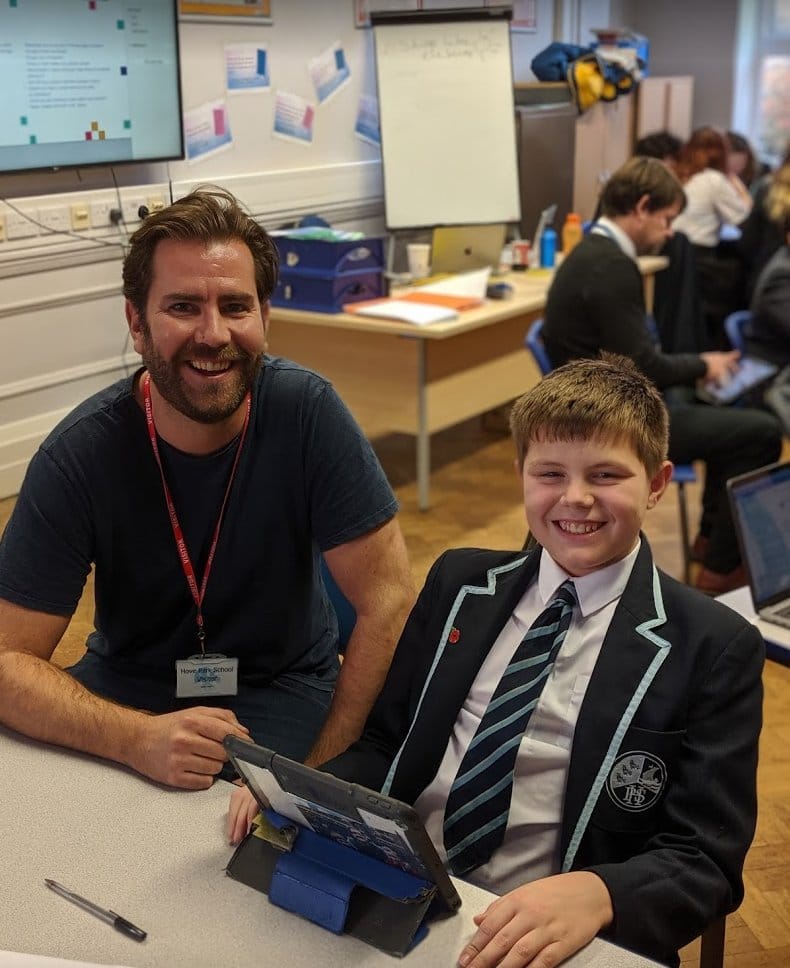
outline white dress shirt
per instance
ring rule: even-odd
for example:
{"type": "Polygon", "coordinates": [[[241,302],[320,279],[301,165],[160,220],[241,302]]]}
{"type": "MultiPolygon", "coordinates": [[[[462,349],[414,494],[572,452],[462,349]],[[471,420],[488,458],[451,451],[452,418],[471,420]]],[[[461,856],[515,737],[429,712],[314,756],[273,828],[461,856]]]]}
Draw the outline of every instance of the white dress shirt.
{"type": "MultiPolygon", "coordinates": [[[[514,771],[513,795],[503,844],[496,850],[491,860],[468,875],[467,880],[500,895],[528,882],[560,871],[559,844],[564,797],[573,736],[580,708],[609,624],[633,568],[640,542],[624,559],[587,576],[573,579],[579,604],[574,610],[570,628],[519,746],[514,771]]],[[[417,799],[414,805],[442,859],[446,861],[443,837],[444,808],[462,760],[505,669],[523,636],[568,576],[543,549],[537,581],[532,582],[507,621],[483,663],[460,712],[436,776],[417,799]]]]}
{"type": "Polygon", "coordinates": [[[683,232],[694,245],[713,248],[718,244],[720,230],[723,224],[739,225],[749,213],[752,204],[749,197],[742,196],[724,174],[714,169],[705,169],[691,177],[684,186],[687,202],[686,208],[673,221],[673,230],[683,232]]]}
{"type": "Polygon", "coordinates": [[[591,234],[605,235],[613,239],[627,256],[637,262],[637,253],[635,245],[633,241],[627,233],[614,221],[602,215],[593,225],[591,229],[591,234]]]}

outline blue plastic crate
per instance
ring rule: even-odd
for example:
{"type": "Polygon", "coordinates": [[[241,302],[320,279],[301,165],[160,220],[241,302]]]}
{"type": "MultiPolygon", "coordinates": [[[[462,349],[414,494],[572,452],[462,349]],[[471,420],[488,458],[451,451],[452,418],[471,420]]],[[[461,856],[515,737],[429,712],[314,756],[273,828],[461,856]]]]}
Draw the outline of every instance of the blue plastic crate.
{"type": "Polygon", "coordinates": [[[279,251],[281,272],[295,272],[325,276],[369,269],[382,269],[384,264],[384,252],[383,239],[373,237],[347,241],[333,241],[293,238],[275,235],[273,239],[279,251]]]}
{"type": "Polygon", "coordinates": [[[383,271],[379,270],[372,271],[363,269],[334,275],[319,275],[304,271],[281,271],[279,280],[271,299],[271,305],[288,308],[331,313],[342,312],[343,304],[385,296],[383,271]]]}

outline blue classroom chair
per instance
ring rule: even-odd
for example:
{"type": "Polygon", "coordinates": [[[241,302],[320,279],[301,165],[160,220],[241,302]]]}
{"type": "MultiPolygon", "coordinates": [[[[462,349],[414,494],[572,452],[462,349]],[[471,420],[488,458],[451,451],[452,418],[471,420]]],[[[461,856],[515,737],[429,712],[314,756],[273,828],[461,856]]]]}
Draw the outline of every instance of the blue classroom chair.
{"type": "Polygon", "coordinates": [[[342,592],[331,574],[323,556],[321,556],[321,575],[331,604],[336,614],[339,632],[338,637],[338,650],[341,654],[345,652],[346,645],[354,628],[356,621],[356,612],[351,604],[342,592]]]}
{"type": "Polygon", "coordinates": [[[752,311],[748,310],[739,310],[729,314],[724,321],[724,327],[726,335],[733,349],[739,350],[742,355],[746,353],[745,335],[753,317],[752,311]]]}

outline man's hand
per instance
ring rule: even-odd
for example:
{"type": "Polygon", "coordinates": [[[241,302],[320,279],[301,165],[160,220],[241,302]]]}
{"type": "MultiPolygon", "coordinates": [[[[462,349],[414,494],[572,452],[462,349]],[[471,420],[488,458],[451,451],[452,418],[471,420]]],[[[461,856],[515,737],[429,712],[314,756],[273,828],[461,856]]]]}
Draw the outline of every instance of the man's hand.
{"type": "Polygon", "coordinates": [[[720,385],[726,384],[729,379],[738,369],[738,360],[741,353],[737,350],[723,352],[705,352],[700,354],[701,359],[706,363],[705,381],[710,381],[720,385]]]}
{"type": "Polygon", "coordinates": [[[214,707],[194,707],[172,713],[141,717],[139,738],[129,754],[129,764],[139,772],[153,779],[172,786],[188,789],[208,789],[228,757],[222,744],[225,737],[230,734],[243,739],[249,739],[249,730],[240,724],[232,711],[214,707]]]}
{"type": "Polygon", "coordinates": [[[249,831],[252,821],[261,809],[247,786],[239,786],[233,792],[230,799],[226,828],[227,837],[231,846],[236,846],[249,831]]]}
{"type": "Polygon", "coordinates": [[[611,900],[604,882],[592,872],[579,871],[548,877],[520,887],[497,899],[483,912],[473,917],[478,930],[461,954],[458,964],[464,968],[488,968],[495,965],[504,968],[521,968],[526,965],[535,968],[554,968],[588,943],[613,919],[611,900]]]}

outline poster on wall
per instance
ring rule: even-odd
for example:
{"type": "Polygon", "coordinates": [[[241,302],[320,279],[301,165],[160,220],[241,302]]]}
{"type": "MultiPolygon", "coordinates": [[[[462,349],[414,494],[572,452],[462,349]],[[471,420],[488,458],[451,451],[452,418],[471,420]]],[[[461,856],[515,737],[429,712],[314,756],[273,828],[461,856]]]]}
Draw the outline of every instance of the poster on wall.
{"type": "Polygon", "coordinates": [[[274,123],[273,132],[275,136],[305,145],[311,145],[313,140],[313,130],[315,115],[315,107],[298,94],[284,91],[277,91],[276,97],[274,123]]]}
{"type": "Polygon", "coordinates": [[[513,0],[513,13],[511,23],[511,31],[518,32],[532,33],[537,32],[537,0],[513,0]]]}
{"type": "Polygon", "coordinates": [[[231,147],[233,143],[225,100],[214,100],[184,113],[184,131],[187,161],[192,163],[231,147]]]}
{"type": "Polygon", "coordinates": [[[271,24],[271,0],[226,0],[220,3],[213,0],[178,0],[178,13],[180,21],[204,23],[240,23],[271,24]]]}
{"type": "Polygon", "coordinates": [[[225,46],[226,74],[226,85],[228,92],[233,94],[244,93],[253,93],[270,90],[271,84],[268,69],[268,62],[267,51],[264,46],[256,44],[234,44],[225,46]]]}
{"type": "Polygon", "coordinates": [[[319,55],[308,62],[308,72],[311,78],[319,103],[323,103],[350,79],[350,70],[346,60],[344,51],[338,42],[336,42],[319,55]]]}
{"type": "Polygon", "coordinates": [[[373,145],[380,147],[381,139],[378,106],[378,101],[376,97],[364,94],[360,96],[357,116],[355,124],[355,133],[359,139],[373,145]]]}

